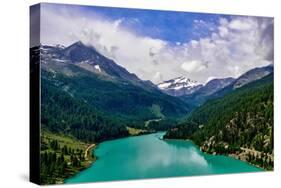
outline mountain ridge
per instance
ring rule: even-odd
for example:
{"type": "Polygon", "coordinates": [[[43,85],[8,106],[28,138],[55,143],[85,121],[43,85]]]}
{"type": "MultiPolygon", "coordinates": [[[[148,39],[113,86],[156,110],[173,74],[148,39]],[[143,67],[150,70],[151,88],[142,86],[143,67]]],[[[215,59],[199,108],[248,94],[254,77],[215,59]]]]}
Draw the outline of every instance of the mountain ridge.
{"type": "Polygon", "coordinates": [[[263,78],[273,73],[274,69],[273,65],[266,65],[268,66],[257,67],[247,71],[241,75],[233,82],[224,88],[218,91],[212,95],[212,98],[220,97],[234,90],[238,89],[243,86],[255,81],[263,78]]]}
{"type": "Polygon", "coordinates": [[[228,78],[218,79],[214,79],[210,81],[205,85],[198,90],[193,93],[189,95],[181,96],[181,99],[186,102],[192,104],[196,106],[200,106],[201,105],[208,100],[224,96],[226,94],[243,86],[260,79],[268,75],[273,72],[273,65],[267,65],[269,66],[257,67],[247,71],[235,79],[230,77],[228,78]],[[210,84],[215,81],[221,82],[224,84],[218,84],[217,87],[213,87],[213,90],[208,87],[213,84],[210,84]]]}
{"type": "Polygon", "coordinates": [[[158,114],[164,114],[166,119],[179,117],[189,112],[191,108],[181,100],[163,93],[159,90],[149,81],[143,81],[133,74],[129,73],[126,69],[118,65],[113,61],[100,54],[90,47],[88,47],[79,42],[65,48],[46,46],[41,46],[42,54],[41,62],[42,68],[42,78],[55,87],[64,91],[72,97],[82,101],[102,112],[108,113],[121,119],[131,122],[131,126],[140,126],[141,122],[149,119],[158,118],[158,114]],[[86,48],[85,56],[76,53],[80,53],[80,46],[83,50],[86,48]]]}
{"type": "MultiPolygon", "coordinates": [[[[152,84],[148,81],[144,81],[140,79],[134,74],[129,72],[123,67],[119,65],[112,60],[99,53],[94,47],[86,45],[80,41],[79,41],[72,44],[67,47],[62,47],[57,45],[53,46],[43,45],[41,47],[43,51],[52,53],[52,57],[46,60],[53,62],[54,58],[61,60],[65,60],[66,63],[71,63],[76,65],[84,69],[112,80],[117,80],[121,82],[125,81],[126,82],[130,82],[147,90],[154,90],[154,91],[158,90],[156,86],[152,84]],[[99,67],[97,70],[97,66],[99,67]]],[[[43,58],[44,63],[44,57],[43,58]]]]}

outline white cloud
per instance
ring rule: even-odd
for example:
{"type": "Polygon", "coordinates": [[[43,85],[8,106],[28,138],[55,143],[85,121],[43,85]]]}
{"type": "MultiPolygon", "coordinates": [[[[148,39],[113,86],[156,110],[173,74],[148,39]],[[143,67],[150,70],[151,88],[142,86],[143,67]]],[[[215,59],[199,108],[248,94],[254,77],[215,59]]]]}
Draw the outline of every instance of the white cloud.
{"type": "Polygon", "coordinates": [[[273,63],[273,35],[272,31],[273,27],[273,20],[269,18],[247,17],[234,17],[229,21],[226,19],[222,18],[218,27],[218,32],[213,32],[210,37],[202,38],[196,41],[193,40],[184,44],[181,50],[185,52],[183,57],[188,60],[181,65],[187,71],[189,76],[202,82],[204,82],[210,78],[219,77],[219,78],[232,76],[233,77],[237,77],[248,70],[255,67],[264,66],[273,63]],[[205,65],[201,63],[205,61],[205,65]]]}
{"type": "Polygon", "coordinates": [[[182,63],[181,68],[185,71],[189,73],[195,73],[193,72],[197,73],[202,71],[206,69],[207,67],[207,65],[202,62],[194,60],[192,61],[182,63]]]}
{"type": "Polygon", "coordinates": [[[152,81],[156,83],[162,82],[163,81],[163,77],[161,73],[160,72],[156,72],[154,76],[153,75],[153,80],[152,81]]]}
{"type": "Polygon", "coordinates": [[[228,35],[228,28],[224,26],[220,26],[219,29],[219,35],[222,37],[224,37],[228,35]]]}
{"type": "Polygon", "coordinates": [[[131,72],[136,73],[140,78],[145,79],[153,80],[155,74],[158,70],[157,62],[158,58],[157,55],[166,45],[166,41],[164,41],[143,36],[138,36],[133,32],[121,26],[124,19],[118,19],[114,21],[110,21],[97,15],[91,15],[87,17],[81,16],[84,14],[74,9],[52,9],[47,6],[43,9],[41,22],[42,24],[42,43],[47,44],[57,44],[59,43],[67,46],[79,40],[86,44],[94,46],[97,50],[106,56],[115,60],[119,64],[131,72]]]}
{"type": "Polygon", "coordinates": [[[243,20],[236,19],[232,21],[231,21],[228,26],[229,26],[229,28],[237,30],[250,30],[252,28],[253,24],[257,24],[252,20],[251,19],[243,20]]]}
{"type": "MultiPolygon", "coordinates": [[[[79,40],[89,45],[93,46],[104,55],[115,60],[115,62],[124,67],[129,71],[134,73],[142,79],[150,80],[156,83],[169,79],[183,75],[200,82],[204,82],[211,77],[227,77],[231,76],[236,77],[250,69],[259,66],[263,66],[273,62],[273,38],[272,34],[273,26],[273,21],[271,18],[251,17],[232,17],[230,21],[222,17],[218,24],[209,37],[202,38],[172,45],[167,41],[160,40],[145,36],[139,36],[133,31],[123,27],[122,23],[125,19],[109,20],[96,14],[86,15],[75,8],[65,8],[55,9],[45,6],[41,11],[42,18],[41,23],[42,27],[41,34],[43,44],[62,44],[66,46],[79,40]]],[[[208,23],[202,20],[193,21],[198,25],[208,25],[208,23]]]]}

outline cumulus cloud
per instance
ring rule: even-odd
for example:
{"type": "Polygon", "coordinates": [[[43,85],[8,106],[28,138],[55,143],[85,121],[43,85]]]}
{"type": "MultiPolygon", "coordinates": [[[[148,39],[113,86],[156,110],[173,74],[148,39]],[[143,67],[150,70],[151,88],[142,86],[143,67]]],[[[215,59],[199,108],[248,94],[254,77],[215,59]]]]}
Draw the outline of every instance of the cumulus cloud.
{"type": "Polygon", "coordinates": [[[193,72],[197,73],[202,71],[207,68],[207,63],[204,63],[200,61],[194,60],[192,61],[190,61],[182,63],[181,68],[187,72],[190,73],[195,73],[193,72]]]}
{"type": "Polygon", "coordinates": [[[257,24],[253,21],[255,20],[248,19],[246,20],[242,20],[236,19],[228,23],[228,27],[231,29],[238,30],[242,31],[240,30],[244,30],[246,31],[251,29],[253,25],[257,24]]]}
{"type": "Polygon", "coordinates": [[[131,29],[124,27],[122,23],[127,20],[121,19],[111,20],[98,14],[92,13],[86,14],[79,10],[73,7],[65,7],[55,8],[45,5],[41,13],[41,39],[43,44],[61,44],[66,46],[79,40],[87,44],[95,47],[99,52],[112,59],[117,63],[144,80],[150,80],[156,83],[179,76],[185,76],[200,82],[206,82],[207,78],[224,77],[237,77],[249,69],[260,66],[264,66],[273,62],[273,19],[269,18],[253,17],[231,17],[231,19],[221,18],[217,24],[212,23],[208,23],[202,20],[194,21],[198,28],[207,26],[212,27],[210,34],[206,37],[173,44],[171,42],[140,35],[131,29]]]}
{"type": "Polygon", "coordinates": [[[237,77],[239,76],[248,70],[253,68],[267,65],[273,63],[273,21],[271,18],[251,17],[234,17],[230,20],[223,18],[220,19],[217,32],[213,32],[210,36],[194,41],[187,42],[180,50],[185,51],[184,56],[188,61],[182,63],[181,68],[194,78],[204,83],[209,78],[219,77],[218,78],[233,76],[231,77],[237,77]]]}
{"type": "Polygon", "coordinates": [[[149,37],[136,35],[134,32],[122,27],[122,18],[114,21],[110,21],[98,15],[92,14],[86,17],[80,12],[74,9],[65,8],[57,9],[53,9],[46,6],[41,13],[42,17],[42,28],[41,32],[42,39],[42,43],[47,44],[57,44],[59,43],[67,46],[79,40],[86,44],[94,46],[99,52],[106,56],[115,60],[120,65],[124,67],[129,71],[137,74],[141,79],[150,80],[155,80],[155,75],[157,71],[161,71],[161,67],[159,70],[154,67],[157,67],[158,54],[161,49],[165,48],[167,42],[157,39],[153,39],[149,37]]]}

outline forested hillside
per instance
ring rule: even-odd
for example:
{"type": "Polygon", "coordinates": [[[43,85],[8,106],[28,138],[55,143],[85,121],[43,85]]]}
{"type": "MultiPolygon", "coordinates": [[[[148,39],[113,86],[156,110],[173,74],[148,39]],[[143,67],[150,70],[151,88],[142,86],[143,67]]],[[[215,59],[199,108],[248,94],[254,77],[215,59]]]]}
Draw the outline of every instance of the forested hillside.
{"type": "Polygon", "coordinates": [[[49,74],[42,72],[43,76],[41,82],[41,94],[42,104],[41,108],[42,118],[41,117],[42,126],[53,132],[60,132],[66,134],[70,134],[81,140],[89,142],[102,142],[100,141],[116,138],[123,137],[128,135],[125,124],[119,119],[112,117],[107,116],[96,110],[91,106],[80,99],[75,98],[70,95],[65,91],[60,89],[48,80],[44,78],[44,74],[49,74]]]}
{"type": "Polygon", "coordinates": [[[118,117],[121,121],[125,120],[131,124],[130,126],[142,126],[146,120],[157,118],[174,119],[181,117],[190,111],[191,107],[182,101],[174,97],[165,94],[160,91],[151,82],[141,80],[135,75],[130,73],[124,68],[118,65],[113,61],[105,57],[93,48],[85,45],[80,42],[78,42],[68,47],[64,48],[49,46],[41,46],[42,55],[41,62],[42,72],[41,76],[49,85],[58,90],[62,91],[76,100],[86,104],[90,107],[109,116],[114,118],[118,117]],[[160,112],[154,110],[156,106],[160,112]]]}
{"type": "Polygon", "coordinates": [[[266,169],[273,169],[273,74],[272,74],[242,87],[228,94],[221,98],[209,101],[200,107],[196,109],[176,128],[169,130],[165,136],[165,138],[170,138],[191,139],[204,151],[215,154],[228,154],[242,160],[244,160],[266,169]]]}

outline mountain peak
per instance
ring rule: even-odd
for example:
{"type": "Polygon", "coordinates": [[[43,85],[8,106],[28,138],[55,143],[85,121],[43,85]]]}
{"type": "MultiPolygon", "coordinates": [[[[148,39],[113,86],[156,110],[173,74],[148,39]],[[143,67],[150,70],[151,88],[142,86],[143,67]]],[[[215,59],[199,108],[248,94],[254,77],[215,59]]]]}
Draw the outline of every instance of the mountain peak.
{"type": "Polygon", "coordinates": [[[81,42],[80,40],[75,43],[75,44],[79,45],[83,45],[82,40],[81,42]]]}
{"type": "Polygon", "coordinates": [[[181,76],[163,82],[157,85],[159,89],[171,95],[176,96],[184,95],[192,93],[201,87],[202,87],[202,84],[196,81],[194,81],[190,79],[183,76],[181,76]]]}
{"type": "Polygon", "coordinates": [[[78,62],[93,58],[93,56],[99,55],[95,48],[94,47],[85,45],[83,42],[79,41],[76,42],[69,46],[64,49],[64,55],[69,57],[72,61],[73,62],[78,62]]]}
{"type": "Polygon", "coordinates": [[[173,86],[178,85],[176,86],[182,85],[183,87],[187,87],[191,86],[202,85],[196,81],[194,81],[190,79],[183,76],[179,76],[181,77],[177,77],[163,82],[159,84],[158,85],[159,88],[162,89],[172,88],[173,86]]]}
{"type": "Polygon", "coordinates": [[[80,40],[72,44],[65,48],[68,49],[72,49],[72,50],[76,48],[80,48],[87,49],[95,50],[95,48],[91,46],[87,45],[81,41],[80,40]]]}
{"type": "Polygon", "coordinates": [[[85,47],[87,47],[87,45],[86,45],[81,41],[80,40],[76,42],[75,42],[68,47],[74,46],[85,47]]]}

